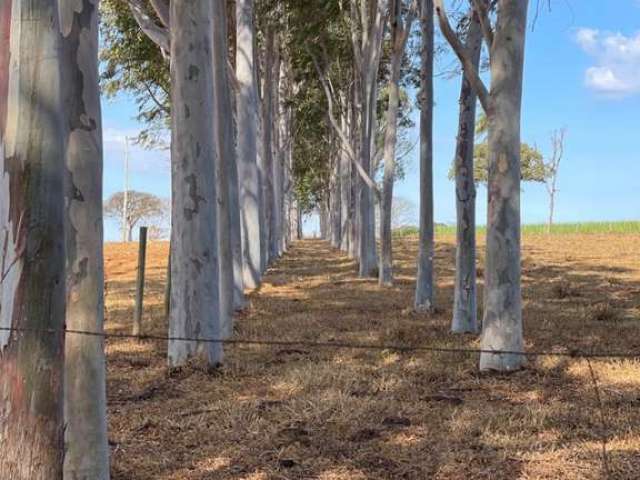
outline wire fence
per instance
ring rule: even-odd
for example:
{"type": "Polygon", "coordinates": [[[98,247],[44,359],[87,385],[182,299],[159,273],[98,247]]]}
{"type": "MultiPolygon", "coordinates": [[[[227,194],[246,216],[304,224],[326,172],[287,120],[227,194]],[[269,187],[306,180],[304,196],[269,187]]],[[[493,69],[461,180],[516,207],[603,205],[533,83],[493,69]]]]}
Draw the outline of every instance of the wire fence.
{"type": "Polygon", "coordinates": [[[554,351],[532,350],[525,351],[493,350],[477,348],[466,348],[408,345],[389,343],[368,343],[341,341],[312,341],[300,339],[288,340],[282,340],[255,338],[212,338],[143,334],[134,334],[67,329],[34,328],[24,327],[0,327],[0,331],[22,333],[28,332],[33,333],[65,335],[69,334],[96,337],[107,339],[130,339],[154,341],[213,343],[232,345],[296,347],[302,347],[322,349],[351,349],[375,351],[424,352],[467,355],[477,354],[520,355],[527,357],[567,357],[586,360],[598,412],[599,430],[603,478],[607,479],[611,478],[611,470],[607,446],[608,442],[606,414],[599,383],[592,365],[592,359],[627,359],[640,360],[640,351],[625,352],[613,351],[586,351],[575,349],[571,349],[564,351],[554,351]]]}

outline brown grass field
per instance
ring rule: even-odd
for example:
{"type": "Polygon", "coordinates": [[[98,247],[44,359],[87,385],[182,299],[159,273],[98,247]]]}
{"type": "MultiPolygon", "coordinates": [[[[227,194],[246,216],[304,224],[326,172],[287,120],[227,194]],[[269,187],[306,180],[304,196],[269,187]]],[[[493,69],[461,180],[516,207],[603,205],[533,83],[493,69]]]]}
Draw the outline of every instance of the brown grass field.
{"type": "MultiPolygon", "coordinates": [[[[599,406],[587,360],[564,357],[532,358],[526,369],[509,375],[479,374],[476,354],[421,353],[231,345],[226,347],[227,363],[218,371],[210,372],[197,365],[169,373],[165,360],[166,346],[160,341],[107,340],[109,422],[113,480],[306,479],[330,480],[363,479],[640,479],[640,360],[591,360],[603,408],[599,406]],[[606,444],[606,468],[603,461],[602,443],[606,444]]],[[[319,240],[298,242],[269,272],[261,289],[248,295],[249,307],[236,319],[236,338],[323,340],[479,348],[477,337],[449,334],[453,285],[454,237],[437,237],[437,300],[440,310],[433,318],[411,313],[417,239],[400,239],[395,243],[396,287],[383,289],[373,281],[357,279],[353,262],[319,240]]],[[[578,235],[524,236],[523,277],[525,335],[527,349],[560,352],[588,350],[640,351],[640,235],[578,235]]],[[[132,321],[137,245],[108,244],[106,250],[107,332],[130,332],[132,321]]],[[[167,332],[162,303],[168,245],[156,242],[149,247],[144,332],[163,335],[167,332]]]]}

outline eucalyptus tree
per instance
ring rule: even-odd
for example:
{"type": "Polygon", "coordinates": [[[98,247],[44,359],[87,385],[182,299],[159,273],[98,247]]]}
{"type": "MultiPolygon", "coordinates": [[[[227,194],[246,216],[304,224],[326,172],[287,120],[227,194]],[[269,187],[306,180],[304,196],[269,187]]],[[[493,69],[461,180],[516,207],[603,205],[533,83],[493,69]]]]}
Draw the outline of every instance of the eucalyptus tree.
{"type": "MultiPolygon", "coordinates": [[[[359,164],[366,175],[371,176],[373,171],[372,150],[375,130],[377,93],[377,83],[383,39],[388,11],[388,0],[366,0],[359,2],[350,0],[350,11],[354,64],[357,73],[356,78],[359,91],[359,108],[361,112],[361,119],[359,123],[359,164]]],[[[375,222],[374,203],[377,190],[367,182],[360,182],[359,203],[359,274],[362,278],[375,276],[378,269],[375,236],[375,222]]]]}
{"type": "MultiPolygon", "coordinates": [[[[172,230],[171,275],[173,283],[181,288],[171,288],[169,335],[173,337],[221,337],[221,332],[218,251],[216,243],[218,225],[216,172],[215,165],[221,161],[217,156],[213,135],[216,120],[214,116],[212,35],[213,31],[213,11],[210,2],[191,2],[187,0],[172,0],[170,6],[170,29],[172,115],[172,196],[174,200],[172,211],[172,230]]],[[[196,342],[169,341],[168,352],[170,366],[178,366],[204,348],[209,364],[216,364],[222,361],[222,346],[215,343],[200,345],[196,342]]]]}
{"type": "Polygon", "coordinates": [[[3,478],[15,480],[61,480],[63,476],[64,442],[63,396],[65,335],[64,171],[65,167],[61,71],[70,67],[60,48],[61,34],[58,21],[58,2],[49,0],[5,0],[0,6],[0,38],[5,41],[0,58],[0,231],[3,246],[0,252],[0,328],[0,399],[0,471],[3,478]]]}
{"type": "Polygon", "coordinates": [[[232,332],[233,310],[244,307],[244,291],[242,277],[239,199],[237,188],[238,176],[234,144],[229,74],[227,66],[228,60],[227,29],[226,25],[227,19],[225,6],[220,2],[213,2],[213,48],[212,52],[213,72],[213,97],[216,164],[217,168],[216,172],[219,210],[218,217],[218,240],[220,247],[220,291],[221,319],[223,336],[228,337],[232,332]],[[230,252],[230,255],[225,256],[225,252],[230,252]]]}
{"type": "Polygon", "coordinates": [[[263,206],[261,202],[262,198],[260,180],[257,163],[258,117],[258,89],[255,56],[255,43],[254,0],[236,0],[236,75],[238,86],[236,102],[238,135],[237,146],[237,157],[240,182],[240,200],[242,219],[242,242],[244,265],[244,284],[250,288],[255,288],[260,284],[262,271],[260,217],[263,206]]]}
{"type": "Polygon", "coordinates": [[[391,285],[393,280],[391,219],[393,196],[393,186],[396,173],[396,149],[398,133],[398,114],[400,106],[400,87],[401,65],[406,45],[418,7],[417,0],[412,0],[405,18],[403,20],[403,0],[392,0],[390,21],[391,25],[391,73],[388,84],[388,100],[387,115],[384,142],[384,167],[383,188],[380,206],[380,234],[381,248],[379,274],[379,284],[384,285],[391,285]]]}
{"type": "MultiPolygon", "coordinates": [[[[66,325],[68,329],[102,333],[104,320],[104,297],[102,191],[103,158],[100,97],[98,70],[98,0],[88,0],[79,5],[74,0],[59,0],[60,23],[62,35],[62,51],[65,67],[62,71],[62,90],[66,131],[65,218],[66,267],[66,325]]],[[[107,438],[106,405],[106,372],[103,337],[99,336],[68,335],[65,344],[64,412],[65,420],[65,451],[64,477],[69,480],[82,479],[109,480],[109,448],[107,438]]]]}
{"type": "Polygon", "coordinates": [[[487,115],[489,125],[488,148],[488,211],[485,280],[486,291],[481,346],[484,351],[480,357],[480,370],[517,370],[524,364],[523,343],[521,283],[520,192],[521,173],[520,158],[520,126],[525,38],[528,0],[498,0],[496,4],[496,23],[492,25],[487,5],[481,0],[473,0],[472,5],[478,17],[482,32],[489,51],[491,81],[490,90],[484,84],[468,53],[451,27],[444,9],[443,0],[434,0],[441,30],[462,63],[464,72],[487,115]],[[497,350],[511,353],[491,353],[497,350]]]}
{"type": "Polygon", "coordinates": [[[420,6],[421,42],[420,97],[420,202],[419,225],[419,250],[417,264],[417,274],[414,306],[416,311],[430,313],[434,307],[434,259],[435,247],[434,243],[433,184],[433,81],[434,45],[433,0],[421,0],[420,6]]]}
{"type": "MultiPolygon", "coordinates": [[[[212,5],[207,2],[189,2],[185,0],[151,0],[147,3],[141,0],[127,0],[131,13],[144,34],[157,45],[163,57],[170,60],[170,75],[172,190],[171,275],[173,283],[181,287],[171,289],[169,332],[171,337],[220,337],[224,312],[220,307],[220,274],[219,256],[231,257],[230,241],[222,245],[218,239],[218,209],[217,205],[216,166],[220,162],[214,141],[215,114],[214,109],[212,36],[213,32],[212,5]],[[230,248],[219,252],[220,245],[230,248]]],[[[174,340],[169,342],[168,351],[169,366],[181,366],[192,356],[204,351],[209,364],[219,364],[223,357],[221,344],[174,340]]],[[[228,270],[221,274],[229,279],[228,270]]],[[[229,289],[225,300],[229,301],[229,289]]]]}
{"type": "MultiPolygon", "coordinates": [[[[456,227],[456,253],[453,315],[451,328],[453,332],[461,333],[468,332],[477,332],[479,328],[477,317],[476,247],[476,193],[474,173],[474,135],[477,97],[467,78],[463,75],[461,81],[458,128],[454,165],[457,222],[456,227]]],[[[482,44],[482,34],[478,17],[472,8],[466,19],[466,40],[465,47],[475,70],[479,70],[482,44]]]]}

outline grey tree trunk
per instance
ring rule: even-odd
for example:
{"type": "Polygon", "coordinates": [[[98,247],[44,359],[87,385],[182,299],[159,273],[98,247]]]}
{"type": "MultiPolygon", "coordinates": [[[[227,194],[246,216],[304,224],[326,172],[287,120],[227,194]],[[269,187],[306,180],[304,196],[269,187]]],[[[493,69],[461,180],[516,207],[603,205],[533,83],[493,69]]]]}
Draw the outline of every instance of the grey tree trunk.
{"type": "MultiPolygon", "coordinates": [[[[522,311],[521,305],[520,200],[521,169],[520,164],[520,124],[525,38],[528,0],[501,0],[498,5],[498,13],[494,39],[491,49],[491,105],[493,110],[489,116],[489,139],[488,214],[485,281],[487,291],[481,345],[483,350],[523,351],[522,311]]],[[[525,362],[524,355],[482,353],[480,359],[480,370],[512,370],[520,368],[525,362]]]]}
{"type": "MultiPolygon", "coordinates": [[[[221,337],[217,222],[216,153],[214,142],[214,118],[212,48],[212,5],[208,2],[192,2],[188,0],[171,0],[171,9],[172,148],[172,206],[171,271],[173,287],[171,291],[169,334],[173,337],[213,337],[221,337]]],[[[174,367],[182,365],[191,357],[203,350],[210,365],[219,364],[222,360],[222,344],[172,340],[168,344],[169,366],[174,367]]]]}
{"type": "Polygon", "coordinates": [[[226,23],[227,19],[226,10],[221,2],[213,2],[213,83],[215,116],[214,120],[216,144],[215,145],[218,162],[218,194],[220,198],[218,215],[219,229],[220,300],[222,319],[222,333],[225,338],[231,335],[233,328],[233,311],[244,307],[244,290],[242,282],[242,264],[238,186],[238,178],[233,131],[231,99],[227,65],[228,61],[227,32],[226,23]]]}
{"type": "Polygon", "coordinates": [[[282,61],[279,36],[276,34],[274,38],[273,50],[274,62],[268,66],[271,70],[270,82],[268,85],[271,94],[270,99],[271,106],[270,110],[269,123],[275,127],[270,130],[272,131],[271,144],[272,160],[270,172],[270,177],[272,188],[269,207],[271,211],[270,220],[270,257],[274,260],[280,256],[281,208],[282,189],[281,180],[282,157],[281,153],[280,130],[279,126],[280,120],[280,68],[282,61]]]}
{"type": "MultiPolygon", "coordinates": [[[[360,211],[359,202],[360,196],[359,192],[360,188],[360,178],[355,168],[351,168],[350,195],[350,217],[351,221],[350,236],[350,247],[349,256],[357,260],[360,253],[360,235],[359,231],[360,221],[360,211]]],[[[353,149],[356,155],[359,159],[359,152],[358,127],[361,120],[359,113],[359,89],[357,85],[357,76],[352,83],[351,96],[350,103],[351,101],[351,126],[350,130],[353,149]]]]}
{"type": "Polygon", "coordinates": [[[270,264],[273,258],[272,246],[273,224],[274,185],[272,176],[273,168],[273,108],[273,64],[275,60],[275,34],[272,28],[268,27],[265,36],[264,57],[263,70],[264,74],[262,92],[262,149],[263,155],[261,169],[263,173],[261,177],[263,185],[264,213],[266,252],[266,264],[270,264]]]}
{"type": "Polygon", "coordinates": [[[341,187],[340,183],[341,177],[341,154],[334,154],[331,159],[332,167],[332,173],[330,181],[330,214],[331,234],[330,238],[331,244],[334,248],[340,248],[341,230],[341,187]]]}
{"type": "Polygon", "coordinates": [[[379,273],[379,284],[389,286],[393,283],[392,234],[391,223],[394,181],[396,166],[397,125],[400,97],[399,86],[401,70],[401,64],[407,39],[412,25],[414,12],[411,8],[407,14],[406,26],[402,23],[402,0],[394,0],[391,16],[391,41],[392,45],[391,62],[391,75],[388,86],[389,92],[387,115],[387,122],[384,141],[384,166],[383,189],[380,205],[380,235],[381,249],[379,273]]]}
{"type": "Polygon", "coordinates": [[[236,20],[237,24],[236,41],[236,76],[238,81],[237,104],[238,139],[237,144],[238,167],[240,182],[240,201],[242,218],[244,273],[243,277],[245,286],[252,289],[257,288],[261,280],[260,217],[261,198],[259,175],[257,166],[258,104],[257,78],[255,70],[255,56],[254,47],[255,37],[253,0],[236,0],[236,20]]]}
{"type": "Polygon", "coordinates": [[[49,0],[5,0],[0,7],[0,38],[11,41],[2,44],[0,59],[0,141],[0,305],[0,327],[24,330],[0,332],[0,476],[13,480],[61,480],[63,476],[64,444],[63,389],[64,378],[65,318],[64,174],[65,168],[63,118],[60,79],[60,70],[70,67],[61,58],[57,3],[49,0]]]}
{"type": "MultiPolygon", "coordinates": [[[[339,161],[340,174],[339,178],[340,198],[340,237],[339,248],[345,252],[348,252],[350,247],[350,235],[351,221],[350,217],[351,187],[351,163],[347,153],[343,147],[340,154],[339,161]]],[[[349,115],[349,108],[346,100],[346,96],[342,95],[342,105],[341,126],[346,133],[346,137],[350,139],[350,128],[348,119],[349,115]]]]}
{"type": "MultiPolygon", "coordinates": [[[[361,2],[359,17],[361,22],[360,39],[354,41],[354,54],[360,59],[355,62],[359,69],[359,79],[361,108],[360,137],[360,163],[367,175],[372,176],[372,146],[376,113],[377,89],[377,81],[382,43],[386,20],[387,0],[371,0],[361,2]]],[[[359,276],[364,277],[375,277],[378,271],[375,231],[374,190],[364,182],[360,182],[360,193],[359,206],[360,210],[359,241],[359,276]]],[[[356,8],[356,2],[352,1],[352,10],[356,8]]]]}
{"type": "Polygon", "coordinates": [[[420,129],[420,238],[415,299],[415,310],[421,312],[430,313],[434,307],[434,218],[433,195],[433,63],[434,41],[433,6],[433,0],[420,0],[422,40],[421,58],[420,129]]]}
{"type": "MultiPolygon", "coordinates": [[[[71,0],[59,0],[61,29],[63,35],[62,50],[66,68],[62,70],[62,90],[66,120],[62,123],[69,128],[66,141],[66,198],[65,221],[67,306],[66,311],[66,327],[73,330],[103,333],[104,313],[103,228],[102,221],[102,183],[103,161],[100,96],[98,69],[98,0],[85,0],[79,4],[71,0]]],[[[65,344],[65,437],[66,451],[63,476],[69,480],[109,480],[109,448],[107,438],[106,405],[106,372],[103,337],[98,336],[68,335],[65,344]]]]}
{"type": "MultiPolygon", "coordinates": [[[[459,103],[460,107],[458,132],[455,157],[456,205],[457,217],[456,233],[457,237],[456,260],[452,333],[476,333],[479,329],[477,314],[476,261],[476,223],[475,219],[476,193],[474,178],[474,147],[476,108],[477,98],[467,78],[463,74],[459,103]]],[[[479,68],[482,41],[482,31],[477,17],[471,9],[466,41],[466,47],[475,68],[479,68]]]]}

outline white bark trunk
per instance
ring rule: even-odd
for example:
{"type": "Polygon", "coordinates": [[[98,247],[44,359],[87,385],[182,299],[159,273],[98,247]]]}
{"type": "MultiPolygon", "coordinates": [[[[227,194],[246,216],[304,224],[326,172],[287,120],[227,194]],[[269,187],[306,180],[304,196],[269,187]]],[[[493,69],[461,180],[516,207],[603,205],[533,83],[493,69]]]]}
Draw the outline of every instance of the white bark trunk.
{"type": "Polygon", "coordinates": [[[65,324],[64,237],[64,138],[60,78],[61,69],[69,67],[61,56],[57,4],[48,0],[5,0],[0,6],[0,37],[3,41],[0,59],[0,196],[0,326],[25,330],[0,333],[0,476],[13,480],[61,480],[63,475],[64,443],[63,401],[65,324]]]}
{"type": "MultiPolygon", "coordinates": [[[[340,189],[340,205],[341,209],[340,214],[340,239],[339,248],[345,252],[348,252],[350,247],[350,232],[351,222],[350,218],[351,186],[351,163],[347,153],[343,147],[339,155],[340,169],[339,185],[340,189]]],[[[342,103],[341,127],[345,133],[345,138],[350,139],[350,131],[348,118],[349,112],[346,96],[341,96],[342,103]]]]}
{"type": "Polygon", "coordinates": [[[269,207],[271,211],[270,222],[270,256],[272,260],[276,260],[280,255],[281,213],[282,212],[280,207],[282,195],[281,174],[282,162],[280,134],[280,68],[282,60],[280,49],[280,39],[277,33],[274,37],[273,51],[274,59],[272,64],[268,65],[271,70],[270,82],[268,86],[270,90],[271,106],[269,120],[270,124],[275,127],[271,129],[272,135],[271,140],[272,162],[271,161],[270,177],[272,188],[269,207]]]}
{"type": "Polygon", "coordinates": [[[433,166],[433,63],[434,41],[433,6],[432,0],[421,0],[421,18],[422,40],[421,63],[421,83],[420,102],[421,106],[420,123],[420,241],[418,259],[418,268],[415,297],[415,310],[430,313],[434,307],[434,281],[433,277],[434,269],[433,263],[434,259],[433,166]]]}
{"type": "Polygon", "coordinates": [[[380,206],[380,235],[381,249],[379,273],[379,284],[390,286],[393,282],[392,235],[392,213],[393,191],[396,163],[397,125],[400,100],[400,84],[401,64],[407,39],[412,25],[414,12],[412,8],[407,14],[406,26],[402,22],[402,0],[394,0],[391,20],[392,26],[392,34],[391,75],[388,86],[389,92],[387,115],[387,122],[384,141],[384,167],[383,190],[380,206]]]}
{"type": "MultiPolygon", "coordinates": [[[[458,132],[455,159],[456,205],[457,215],[457,238],[453,317],[451,330],[456,333],[476,333],[479,328],[477,316],[476,247],[476,223],[475,219],[476,193],[474,178],[474,147],[476,108],[477,98],[470,83],[463,74],[459,103],[460,107],[458,132]]],[[[472,11],[466,39],[466,49],[476,70],[479,68],[482,40],[482,33],[477,16],[472,11]]]]}
{"type": "Polygon", "coordinates": [[[275,59],[274,32],[272,28],[268,28],[266,34],[263,64],[263,69],[264,74],[262,92],[262,151],[263,155],[261,169],[262,173],[261,177],[263,184],[264,223],[265,227],[264,231],[266,255],[266,265],[270,264],[273,259],[272,245],[273,223],[274,184],[272,176],[273,168],[273,66],[275,59]]]}
{"type": "MultiPolygon", "coordinates": [[[[212,49],[212,5],[207,2],[193,2],[186,0],[171,0],[171,68],[172,90],[172,245],[171,272],[172,280],[169,334],[173,337],[221,337],[220,311],[216,189],[216,152],[214,142],[214,121],[212,49]]],[[[169,364],[173,367],[182,365],[201,350],[205,351],[208,362],[213,365],[222,362],[222,344],[210,343],[200,345],[196,342],[169,341],[168,348],[169,364]]]]}
{"type": "Polygon", "coordinates": [[[238,175],[234,144],[232,112],[228,66],[227,30],[226,25],[227,18],[224,6],[221,2],[213,2],[213,85],[214,93],[216,153],[218,160],[219,211],[220,279],[221,290],[222,332],[225,338],[231,335],[233,328],[233,311],[244,307],[244,290],[242,282],[242,264],[238,186],[238,175]]]}
{"type": "MultiPolygon", "coordinates": [[[[67,302],[66,325],[68,329],[102,333],[104,317],[103,229],[102,222],[102,181],[103,159],[100,96],[98,70],[98,0],[85,0],[79,3],[71,0],[59,0],[61,28],[63,35],[63,53],[66,67],[62,72],[62,84],[65,113],[64,125],[68,126],[66,150],[66,202],[65,221],[67,302]]],[[[65,435],[66,451],[63,477],[69,480],[84,479],[109,480],[109,449],[107,440],[104,338],[98,336],[68,335],[65,344],[65,435]]]]}
{"type": "MultiPolygon", "coordinates": [[[[494,41],[491,51],[491,99],[493,111],[489,118],[489,163],[488,194],[489,200],[485,276],[486,294],[481,347],[485,350],[523,351],[522,311],[521,306],[520,224],[520,124],[525,37],[528,0],[501,0],[498,5],[498,15],[494,41]]],[[[524,355],[482,353],[480,360],[480,370],[513,370],[521,367],[525,362],[524,355]]]]}
{"type": "Polygon", "coordinates": [[[257,288],[261,280],[261,264],[260,215],[261,197],[259,176],[257,164],[258,106],[257,78],[255,70],[255,55],[254,48],[255,36],[253,0],[237,0],[236,9],[237,32],[236,37],[236,75],[239,86],[237,96],[238,140],[237,145],[238,167],[240,182],[240,200],[242,219],[244,269],[243,274],[245,286],[252,289],[257,288]]]}

